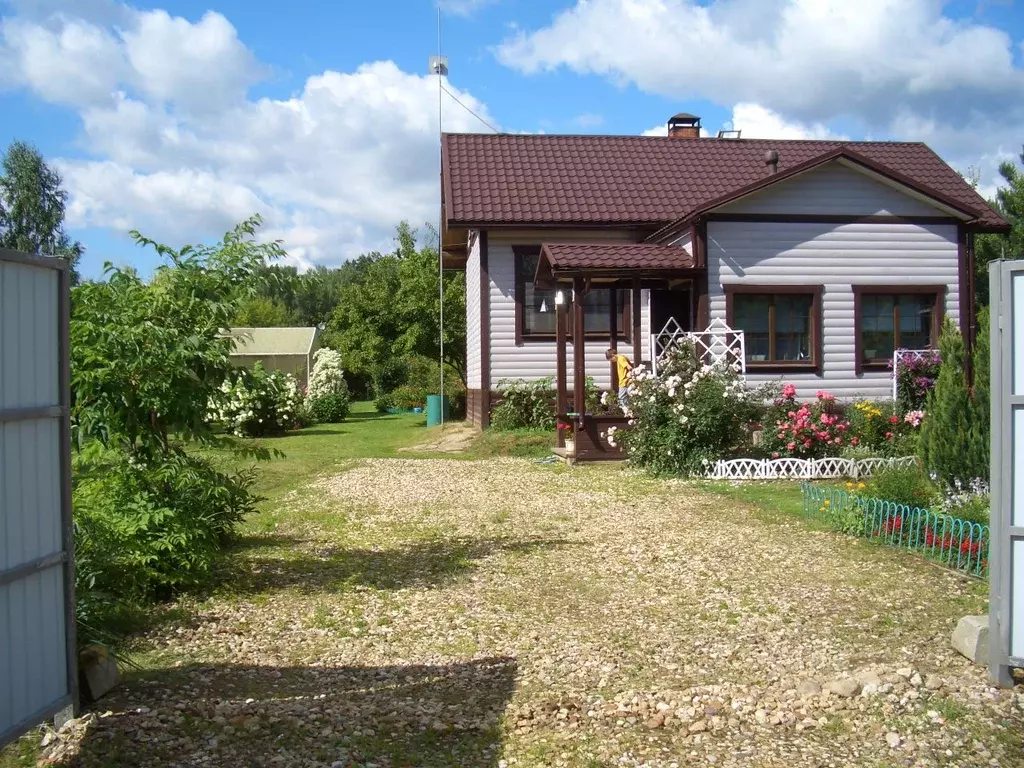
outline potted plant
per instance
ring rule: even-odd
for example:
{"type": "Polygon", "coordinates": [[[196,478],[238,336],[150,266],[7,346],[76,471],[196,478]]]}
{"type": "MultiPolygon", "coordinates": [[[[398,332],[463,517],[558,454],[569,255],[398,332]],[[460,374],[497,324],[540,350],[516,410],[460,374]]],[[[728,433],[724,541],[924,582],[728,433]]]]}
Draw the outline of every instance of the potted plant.
{"type": "Polygon", "coordinates": [[[557,428],[563,433],[564,447],[566,455],[575,455],[575,436],[573,423],[560,423],[557,428]]]}

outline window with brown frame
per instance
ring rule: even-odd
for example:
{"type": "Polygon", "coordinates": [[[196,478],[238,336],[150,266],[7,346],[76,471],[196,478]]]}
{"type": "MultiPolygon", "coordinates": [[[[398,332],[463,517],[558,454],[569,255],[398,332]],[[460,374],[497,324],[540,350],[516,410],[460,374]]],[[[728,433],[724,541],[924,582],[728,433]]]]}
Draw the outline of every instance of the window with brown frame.
{"type": "Polygon", "coordinates": [[[778,368],[787,370],[814,369],[818,367],[821,286],[766,286],[728,285],[724,287],[726,295],[726,321],[729,326],[744,333],[747,366],[751,368],[778,368]]]}
{"type": "MultiPolygon", "coordinates": [[[[521,343],[525,340],[550,340],[555,338],[555,300],[556,290],[543,290],[535,288],[534,279],[540,254],[540,246],[514,246],[515,271],[516,329],[516,343],[521,343]]],[[[584,297],[585,326],[587,338],[608,338],[610,333],[611,288],[591,287],[584,297]]],[[[629,289],[617,289],[616,294],[617,336],[618,341],[630,342],[631,318],[631,294],[629,289]]],[[[571,290],[567,288],[563,291],[571,297],[571,290]]]]}
{"type": "Polygon", "coordinates": [[[856,349],[858,368],[882,368],[888,366],[896,349],[923,349],[936,347],[942,319],[945,286],[854,286],[856,349]]]}

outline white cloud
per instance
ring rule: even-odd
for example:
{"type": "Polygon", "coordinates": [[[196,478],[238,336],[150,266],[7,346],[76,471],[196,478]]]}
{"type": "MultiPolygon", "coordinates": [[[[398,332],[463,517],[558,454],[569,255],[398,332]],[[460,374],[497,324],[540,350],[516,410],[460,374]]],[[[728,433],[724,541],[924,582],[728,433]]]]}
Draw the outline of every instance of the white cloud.
{"type": "Polygon", "coordinates": [[[642,132],[642,136],[664,137],[667,136],[667,123],[660,123],[642,132]]]}
{"type": "MultiPolygon", "coordinates": [[[[241,219],[259,211],[266,219],[265,238],[283,238],[295,264],[335,263],[368,250],[391,247],[394,225],[405,217],[415,226],[438,217],[437,81],[431,76],[405,73],[389,60],[365,64],[352,72],[327,71],[307,78],[302,91],[287,99],[249,99],[245,92],[261,69],[227,20],[210,12],[194,23],[162,13],[127,10],[119,16],[125,25],[116,30],[63,14],[32,20],[15,17],[0,33],[0,60],[19,62],[8,85],[23,88],[48,101],[75,106],[82,120],[81,144],[89,156],[57,161],[70,193],[69,226],[133,229],[174,244],[218,235],[241,219]],[[41,67],[63,67],[62,75],[80,77],[75,86],[56,88],[41,67]],[[87,51],[58,63],[37,58],[41,50],[57,51],[87,51]],[[70,36],[96,42],[75,47],[67,42],[70,36]],[[49,48],[23,44],[37,38],[45,40],[49,48]],[[95,63],[88,71],[79,71],[87,59],[95,63]]],[[[444,127],[451,131],[486,130],[473,117],[446,97],[444,127]]],[[[494,124],[485,104],[448,83],[446,87],[471,109],[494,124]]]]}
{"type": "Polygon", "coordinates": [[[578,114],[573,120],[574,124],[582,128],[595,128],[601,126],[604,122],[604,117],[600,114],[589,112],[578,114]]]}
{"type": "Polygon", "coordinates": [[[975,156],[979,141],[1004,142],[1019,133],[1024,121],[1024,71],[1014,65],[1014,40],[1000,29],[945,17],[939,0],[736,0],[580,0],[541,29],[514,34],[496,50],[501,62],[525,74],[560,69],[603,76],[618,84],[633,84],[644,91],[681,100],[701,98],[723,105],[760,104],[784,123],[819,132],[837,118],[855,122],[865,133],[910,139],[927,138],[902,132],[912,123],[898,116],[909,115],[918,121],[939,118],[952,134],[973,139],[974,149],[961,155],[963,140],[934,147],[956,163],[975,156]]]}
{"type": "Polygon", "coordinates": [[[498,2],[498,0],[438,0],[438,5],[443,12],[461,16],[466,16],[475,12],[485,6],[498,2]]]}
{"type": "Polygon", "coordinates": [[[849,137],[834,133],[822,123],[805,124],[798,121],[787,121],[776,113],[761,105],[753,103],[741,103],[734,106],[731,119],[723,126],[728,129],[740,130],[742,138],[779,139],[818,139],[845,140],[849,137]]]}

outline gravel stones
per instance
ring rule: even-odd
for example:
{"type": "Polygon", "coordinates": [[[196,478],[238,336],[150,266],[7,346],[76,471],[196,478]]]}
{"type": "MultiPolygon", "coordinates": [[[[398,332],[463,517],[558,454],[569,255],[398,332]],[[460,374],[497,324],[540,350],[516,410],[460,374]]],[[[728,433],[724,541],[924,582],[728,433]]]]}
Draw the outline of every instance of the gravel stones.
{"type": "Polygon", "coordinates": [[[1000,692],[945,642],[962,611],[983,609],[984,590],[906,555],[808,528],[788,518],[780,525],[684,482],[654,481],[619,468],[546,466],[511,459],[484,460],[368,460],[295,493],[253,523],[245,546],[234,551],[224,591],[204,600],[182,598],[173,618],[135,640],[148,671],[131,677],[104,700],[87,728],[51,737],[43,757],[68,768],[109,766],[295,768],[435,766],[622,766],[628,767],[883,765],[894,761],[913,766],[1021,764],[1020,745],[1004,735],[1024,731],[1024,695],[1000,692]]]}

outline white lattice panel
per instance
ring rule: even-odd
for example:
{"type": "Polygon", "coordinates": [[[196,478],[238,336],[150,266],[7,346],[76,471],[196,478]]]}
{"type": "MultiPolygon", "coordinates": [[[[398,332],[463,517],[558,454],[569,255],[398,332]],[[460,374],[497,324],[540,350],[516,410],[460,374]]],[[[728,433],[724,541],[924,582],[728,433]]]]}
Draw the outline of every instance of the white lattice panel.
{"type": "Polygon", "coordinates": [[[712,479],[737,480],[795,479],[831,479],[847,477],[870,477],[873,472],[884,467],[897,466],[911,466],[917,462],[916,457],[885,458],[880,457],[860,460],[838,458],[810,459],[789,458],[761,460],[745,458],[728,460],[719,460],[708,470],[708,477],[712,479]]]}

